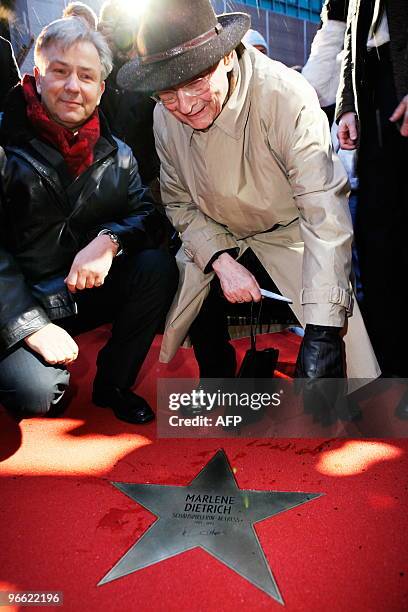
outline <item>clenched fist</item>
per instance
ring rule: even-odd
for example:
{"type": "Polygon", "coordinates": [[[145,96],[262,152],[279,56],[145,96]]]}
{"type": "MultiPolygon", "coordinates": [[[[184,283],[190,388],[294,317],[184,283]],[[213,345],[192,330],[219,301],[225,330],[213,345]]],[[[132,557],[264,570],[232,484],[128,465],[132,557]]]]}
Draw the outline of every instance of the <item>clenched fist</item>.
{"type": "Polygon", "coordinates": [[[337,134],[339,142],[341,149],[348,150],[353,150],[357,147],[358,133],[358,129],[355,112],[345,112],[342,116],[339,122],[338,132],[337,134]]]}
{"type": "Polygon", "coordinates": [[[65,282],[70,292],[74,293],[78,290],[88,289],[101,286],[110,270],[112,262],[118,251],[118,246],[114,244],[107,234],[102,234],[90,242],[87,246],[77,253],[65,282]]]}

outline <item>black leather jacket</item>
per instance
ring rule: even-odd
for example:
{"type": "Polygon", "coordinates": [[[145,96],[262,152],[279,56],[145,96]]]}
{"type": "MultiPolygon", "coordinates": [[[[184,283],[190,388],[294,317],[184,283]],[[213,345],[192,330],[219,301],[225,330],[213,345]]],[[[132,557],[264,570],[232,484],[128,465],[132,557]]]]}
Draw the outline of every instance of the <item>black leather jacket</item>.
{"type": "Polygon", "coordinates": [[[1,141],[6,153],[7,161],[2,164],[3,192],[0,205],[0,347],[2,351],[9,348],[50,321],[50,314],[36,297],[32,285],[67,275],[76,253],[85,246],[103,229],[109,229],[118,235],[124,252],[129,253],[156,245],[163,221],[155,209],[149,191],[141,185],[137,164],[129,147],[113,137],[101,116],[101,136],[94,149],[94,163],[74,181],[69,175],[64,160],[57,150],[36,137],[26,117],[25,101],[19,86],[12,93],[2,122],[1,141]]]}

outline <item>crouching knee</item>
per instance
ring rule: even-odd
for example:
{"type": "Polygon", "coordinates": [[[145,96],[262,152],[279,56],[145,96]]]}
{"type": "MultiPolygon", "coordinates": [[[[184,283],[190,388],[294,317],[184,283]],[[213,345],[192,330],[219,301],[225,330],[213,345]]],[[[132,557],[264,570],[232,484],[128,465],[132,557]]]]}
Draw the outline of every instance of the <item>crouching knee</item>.
{"type": "Polygon", "coordinates": [[[45,415],[57,408],[62,400],[69,383],[69,373],[65,370],[59,370],[46,377],[22,382],[16,386],[15,390],[6,394],[3,403],[11,410],[22,418],[28,418],[45,415]]]}

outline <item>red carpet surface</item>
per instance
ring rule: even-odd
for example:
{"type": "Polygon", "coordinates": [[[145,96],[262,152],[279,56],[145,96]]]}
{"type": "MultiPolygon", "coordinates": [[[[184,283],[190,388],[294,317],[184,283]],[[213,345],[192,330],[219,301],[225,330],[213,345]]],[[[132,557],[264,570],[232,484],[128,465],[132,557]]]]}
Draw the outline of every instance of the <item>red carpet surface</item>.
{"type": "MultiPolygon", "coordinates": [[[[116,420],[111,411],[94,407],[90,401],[90,381],[94,373],[95,352],[109,332],[102,328],[80,338],[81,356],[72,369],[73,395],[68,411],[61,418],[26,420],[17,424],[0,408],[0,591],[64,591],[64,607],[51,609],[69,611],[192,611],[281,610],[282,606],[203,550],[195,549],[99,587],[95,586],[156,518],[112,486],[110,481],[187,485],[220,447],[225,450],[241,489],[320,492],[326,495],[257,524],[256,531],[283,598],[286,611],[346,611],[395,612],[408,609],[407,499],[408,447],[407,440],[287,439],[157,439],[155,424],[137,427],[116,420]]],[[[155,405],[156,381],[158,377],[194,377],[197,373],[189,350],[180,350],[171,365],[158,364],[158,338],[151,350],[136,388],[155,405]]],[[[284,375],[292,374],[299,339],[288,331],[263,338],[261,345],[271,342],[280,349],[279,371],[284,375]]],[[[242,358],[249,341],[239,339],[235,343],[242,358]]]]}

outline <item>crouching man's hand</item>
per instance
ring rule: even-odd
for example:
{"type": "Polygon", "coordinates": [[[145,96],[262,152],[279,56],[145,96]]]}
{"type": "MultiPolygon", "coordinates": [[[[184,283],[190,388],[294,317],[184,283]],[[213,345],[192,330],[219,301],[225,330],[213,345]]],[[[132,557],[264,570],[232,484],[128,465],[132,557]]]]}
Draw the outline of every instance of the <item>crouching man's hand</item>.
{"type": "Polygon", "coordinates": [[[219,279],[222,290],[225,297],[230,303],[241,302],[249,302],[253,301],[258,302],[262,299],[259,286],[254,276],[243,266],[236,261],[227,253],[223,253],[213,262],[213,268],[219,279]]]}
{"type": "Polygon", "coordinates": [[[24,338],[24,341],[28,347],[37,353],[49,364],[69,364],[77,358],[79,350],[78,346],[71,336],[62,328],[52,323],[49,323],[39,330],[24,338]]]}
{"type": "Polygon", "coordinates": [[[118,251],[118,246],[110,238],[106,233],[98,236],[87,245],[87,246],[77,253],[65,282],[69,290],[74,293],[78,290],[88,289],[101,286],[110,270],[112,262],[118,251]]]}

